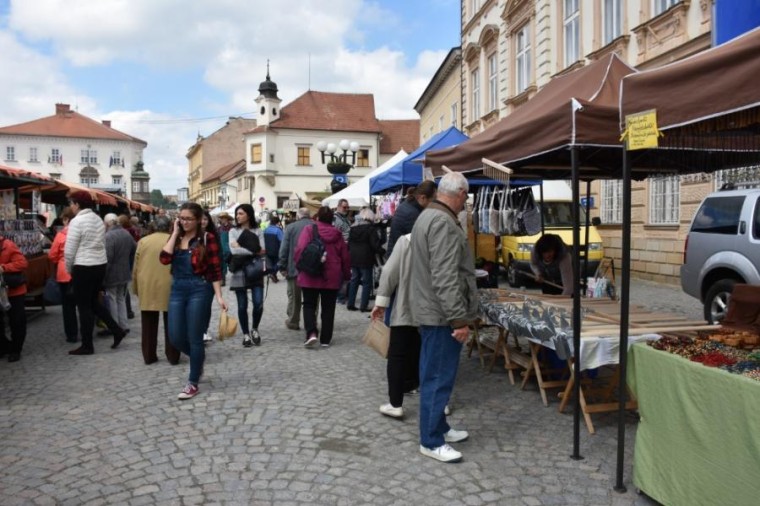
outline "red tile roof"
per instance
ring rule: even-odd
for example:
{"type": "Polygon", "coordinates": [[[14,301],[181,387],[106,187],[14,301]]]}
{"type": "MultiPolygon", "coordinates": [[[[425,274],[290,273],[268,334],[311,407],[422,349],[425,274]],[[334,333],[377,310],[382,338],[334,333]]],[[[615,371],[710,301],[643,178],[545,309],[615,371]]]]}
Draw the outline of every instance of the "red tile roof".
{"type": "Polygon", "coordinates": [[[213,170],[208,176],[204,177],[201,183],[206,183],[218,179],[222,181],[226,181],[230,180],[232,175],[234,175],[241,166],[245,166],[245,160],[241,159],[213,170]]]}
{"type": "Polygon", "coordinates": [[[56,104],[56,114],[36,120],[0,128],[0,134],[78,138],[103,139],[125,141],[141,143],[147,146],[146,142],[138,138],[129,135],[110,127],[110,121],[104,122],[99,122],[70,109],[69,104],[56,104]]]}
{"type": "Polygon", "coordinates": [[[403,149],[409,154],[419,147],[420,143],[420,120],[380,120],[379,122],[381,127],[382,137],[380,144],[380,153],[385,154],[394,154],[403,149]]]}
{"type": "MultiPolygon", "coordinates": [[[[281,128],[357,132],[381,132],[380,125],[375,115],[374,98],[372,94],[355,94],[308,91],[281,109],[280,118],[270,123],[270,128],[281,128]]],[[[260,131],[257,127],[253,132],[260,131]]]]}

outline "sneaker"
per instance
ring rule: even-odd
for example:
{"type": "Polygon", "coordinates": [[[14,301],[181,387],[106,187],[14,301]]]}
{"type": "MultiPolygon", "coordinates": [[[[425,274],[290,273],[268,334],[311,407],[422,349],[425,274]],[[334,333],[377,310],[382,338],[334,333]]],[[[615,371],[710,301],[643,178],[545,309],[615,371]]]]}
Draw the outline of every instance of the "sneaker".
{"type": "Polygon", "coordinates": [[[253,329],[251,333],[251,334],[253,345],[258,346],[261,344],[261,338],[259,333],[257,329],[253,329]]]}
{"type": "Polygon", "coordinates": [[[447,444],[445,444],[437,448],[429,449],[421,445],[420,450],[421,454],[432,458],[442,462],[451,463],[460,462],[462,459],[462,453],[455,450],[447,444]]]}
{"type": "Polygon", "coordinates": [[[388,416],[394,418],[399,418],[399,419],[403,417],[404,413],[403,407],[394,407],[389,403],[380,406],[379,410],[383,415],[388,416]]]}
{"type": "Polygon", "coordinates": [[[419,389],[417,388],[415,388],[405,393],[408,395],[418,395],[419,393],[419,389]]]}
{"type": "Polygon", "coordinates": [[[250,335],[248,334],[244,334],[243,341],[242,343],[244,347],[249,347],[253,346],[253,342],[250,335]]]}
{"type": "Polygon", "coordinates": [[[323,348],[328,348],[330,347],[330,343],[322,343],[319,345],[323,348]]]}
{"type": "Polygon", "coordinates": [[[209,343],[213,341],[213,339],[211,335],[207,333],[204,333],[203,336],[203,342],[205,343],[209,343]]]}
{"type": "Polygon", "coordinates": [[[444,408],[444,413],[447,417],[448,416],[451,414],[451,410],[448,404],[444,408]]]}
{"type": "Polygon", "coordinates": [[[315,334],[311,334],[305,341],[304,344],[305,347],[312,347],[318,340],[318,339],[315,334]]]}
{"type": "Polygon", "coordinates": [[[445,442],[450,443],[455,443],[464,441],[468,439],[469,435],[467,431],[451,429],[446,433],[444,434],[444,438],[445,442]]]}
{"type": "Polygon", "coordinates": [[[186,400],[191,398],[198,394],[199,390],[197,385],[194,385],[189,382],[179,394],[178,397],[179,400],[186,400]]]}

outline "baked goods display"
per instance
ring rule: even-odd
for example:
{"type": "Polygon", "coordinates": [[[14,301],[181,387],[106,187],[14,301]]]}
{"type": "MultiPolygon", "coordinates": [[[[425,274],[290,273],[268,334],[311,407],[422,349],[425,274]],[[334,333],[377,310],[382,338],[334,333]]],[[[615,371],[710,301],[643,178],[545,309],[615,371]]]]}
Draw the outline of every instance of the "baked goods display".
{"type": "Polygon", "coordinates": [[[744,330],[738,330],[727,328],[720,328],[713,331],[705,332],[704,336],[711,340],[731,346],[748,349],[752,349],[760,347],[760,335],[756,332],[744,330]]]}

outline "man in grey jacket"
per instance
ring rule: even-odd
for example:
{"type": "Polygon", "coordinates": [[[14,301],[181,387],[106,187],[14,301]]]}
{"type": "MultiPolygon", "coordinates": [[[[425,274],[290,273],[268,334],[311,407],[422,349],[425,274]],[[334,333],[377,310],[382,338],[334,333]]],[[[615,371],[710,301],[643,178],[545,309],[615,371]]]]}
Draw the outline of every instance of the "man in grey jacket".
{"type": "Polygon", "coordinates": [[[473,258],[468,246],[466,233],[461,227],[457,216],[463,209],[468,196],[469,185],[461,173],[448,173],[440,180],[436,199],[423,211],[413,227],[411,238],[411,300],[415,301],[412,308],[415,323],[419,326],[422,342],[420,362],[420,450],[422,454],[443,462],[459,462],[463,455],[447,444],[467,440],[468,432],[453,429],[448,425],[444,411],[449,400],[456,376],[462,344],[469,338],[469,326],[477,318],[477,297],[473,258]]]}
{"type": "Polygon", "coordinates": [[[288,298],[287,317],[285,324],[288,329],[295,330],[300,330],[301,296],[301,288],[296,284],[296,279],[298,274],[293,257],[296,246],[302,230],[313,222],[310,218],[308,208],[302,207],[297,212],[297,220],[289,225],[285,228],[282,242],[280,246],[278,266],[282,274],[286,277],[287,283],[287,294],[288,298]]]}
{"type": "MultiPolygon", "coordinates": [[[[120,225],[116,214],[110,213],[104,217],[104,223],[106,227],[105,242],[106,253],[108,261],[103,286],[110,302],[109,309],[113,318],[122,329],[129,330],[126,305],[127,287],[132,277],[131,268],[136,250],[136,244],[131,234],[120,225]]],[[[97,335],[109,335],[111,331],[101,331],[97,335]]]]}

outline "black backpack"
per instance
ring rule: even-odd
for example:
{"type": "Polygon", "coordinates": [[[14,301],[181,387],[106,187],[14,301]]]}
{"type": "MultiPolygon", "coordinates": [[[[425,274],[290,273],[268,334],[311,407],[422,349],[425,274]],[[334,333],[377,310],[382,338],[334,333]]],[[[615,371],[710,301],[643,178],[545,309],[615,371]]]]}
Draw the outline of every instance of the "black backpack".
{"type": "Polygon", "coordinates": [[[319,235],[317,225],[313,224],[312,237],[310,241],[303,250],[299,259],[296,265],[297,270],[313,276],[322,276],[324,269],[323,257],[325,254],[325,247],[319,235]]]}

